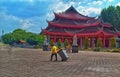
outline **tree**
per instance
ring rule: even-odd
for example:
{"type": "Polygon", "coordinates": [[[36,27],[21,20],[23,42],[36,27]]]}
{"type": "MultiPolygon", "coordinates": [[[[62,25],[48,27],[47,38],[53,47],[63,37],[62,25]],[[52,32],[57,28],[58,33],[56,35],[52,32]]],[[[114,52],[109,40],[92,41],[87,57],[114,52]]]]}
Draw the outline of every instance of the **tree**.
{"type": "Polygon", "coordinates": [[[21,29],[17,29],[13,31],[12,34],[13,35],[15,39],[20,40],[21,40],[21,39],[26,41],[27,40],[27,36],[28,36],[26,31],[21,29]]]}
{"type": "Polygon", "coordinates": [[[36,39],[36,35],[34,34],[33,34],[29,35],[29,37],[27,39],[27,43],[29,43],[31,45],[37,45],[38,43],[36,39]]]}
{"type": "Polygon", "coordinates": [[[87,49],[89,46],[89,42],[88,38],[85,37],[84,44],[85,49],[87,49]]]}
{"type": "Polygon", "coordinates": [[[8,44],[13,44],[16,40],[11,33],[7,34],[6,34],[2,36],[2,39],[3,43],[8,44]]]}
{"type": "Polygon", "coordinates": [[[3,42],[7,44],[11,44],[18,43],[19,40],[24,40],[28,42],[26,43],[29,43],[31,45],[38,45],[42,47],[44,39],[45,38],[44,35],[40,34],[42,35],[40,35],[30,32],[26,32],[25,30],[19,29],[14,30],[12,33],[5,34],[2,36],[3,42]]]}
{"type": "Polygon", "coordinates": [[[114,37],[110,39],[110,47],[115,48],[116,46],[116,41],[115,37],[114,37]]]}
{"type": "Polygon", "coordinates": [[[61,49],[62,47],[62,43],[60,38],[57,43],[58,48],[61,49]]]}
{"type": "Polygon", "coordinates": [[[104,8],[101,12],[100,16],[98,17],[102,18],[103,22],[108,23],[110,23],[119,30],[120,30],[120,6],[115,6],[117,7],[113,6],[109,6],[108,8],[104,8]]]}
{"type": "Polygon", "coordinates": [[[103,39],[99,38],[97,40],[97,45],[95,46],[100,47],[102,46],[102,40],[103,39]]]}
{"type": "Polygon", "coordinates": [[[65,49],[68,45],[68,39],[65,39],[64,45],[65,49]]]}
{"type": "Polygon", "coordinates": [[[116,23],[117,21],[117,26],[116,26],[119,31],[120,31],[120,6],[117,6],[116,9],[117,17],[116,21],[117,19],[116,23]]]}

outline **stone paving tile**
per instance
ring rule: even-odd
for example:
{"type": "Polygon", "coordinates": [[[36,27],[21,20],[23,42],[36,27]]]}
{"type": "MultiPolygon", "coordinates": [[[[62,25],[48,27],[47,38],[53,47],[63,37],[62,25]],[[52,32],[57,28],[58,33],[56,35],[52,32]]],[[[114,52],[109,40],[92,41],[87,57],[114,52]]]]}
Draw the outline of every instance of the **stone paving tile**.
{"type": "Polygon", "coordinates": [[[81,51],[78,53],[68,53],[69,57],[68,61],[66,62],[61,62],[61,58],[58,56],[59,61],[55,62],[56,61],[49,61],[50,56],[50,52],[44,51],[44,52],[40,49],[33,49],[15,48],[4,48],[0,50],[0,77],[120,77],[120,53],[116,53],[100,52],[93,52],[81,51]]]}

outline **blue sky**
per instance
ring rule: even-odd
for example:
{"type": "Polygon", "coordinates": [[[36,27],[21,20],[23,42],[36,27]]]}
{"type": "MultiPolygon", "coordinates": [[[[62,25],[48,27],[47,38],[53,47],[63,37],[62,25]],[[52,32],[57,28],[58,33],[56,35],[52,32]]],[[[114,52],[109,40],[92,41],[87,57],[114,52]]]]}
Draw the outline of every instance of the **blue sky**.
{"type": "Polygon", "coordinates": [[[102,9],[108,7],[109,5],[118,6],[116,5],[120,6],[120,0],[0,0],[0,37],[2,33],[2,30],[4,30],[4,33],[8,33],[13,31],[14,30],[18,28],[24,29],[24,30],[36,33],[40,33],[41,29],[41,26],[44,30],[46,28],[47,24],[46,20],[52,20],[54,17],[53,11],[56,12],[56,13],[65,11],[66,9],[72,5],[77,9],[77,11],[84,15],[86,15],[90,16],[95,17],[99,15],[102,9]]]}

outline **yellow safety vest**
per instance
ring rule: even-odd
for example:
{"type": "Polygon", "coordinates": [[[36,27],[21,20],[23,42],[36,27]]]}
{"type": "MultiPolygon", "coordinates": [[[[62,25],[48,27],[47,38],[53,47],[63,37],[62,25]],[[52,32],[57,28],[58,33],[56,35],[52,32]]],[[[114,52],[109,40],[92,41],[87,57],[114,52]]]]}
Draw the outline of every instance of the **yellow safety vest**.
{"type": "Polygon", "coordinates": [[[57,53],[57,48],[58,47],[54,46],[52,48],[52,54],[53,54],[57,53]]]}

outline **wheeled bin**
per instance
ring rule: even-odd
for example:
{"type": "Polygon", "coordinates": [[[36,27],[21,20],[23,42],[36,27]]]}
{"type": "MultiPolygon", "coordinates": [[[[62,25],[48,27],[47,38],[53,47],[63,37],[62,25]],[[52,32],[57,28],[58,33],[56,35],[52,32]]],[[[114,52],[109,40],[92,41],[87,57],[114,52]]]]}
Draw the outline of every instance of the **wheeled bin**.
{"type": "Polygon", "coordinates": [[[62,60],[63,61],[67,61],[68,59],[68,53],[67,55],[66,50],[60,49],[58,52],[58,53],[60,56],[62,60]]]}

